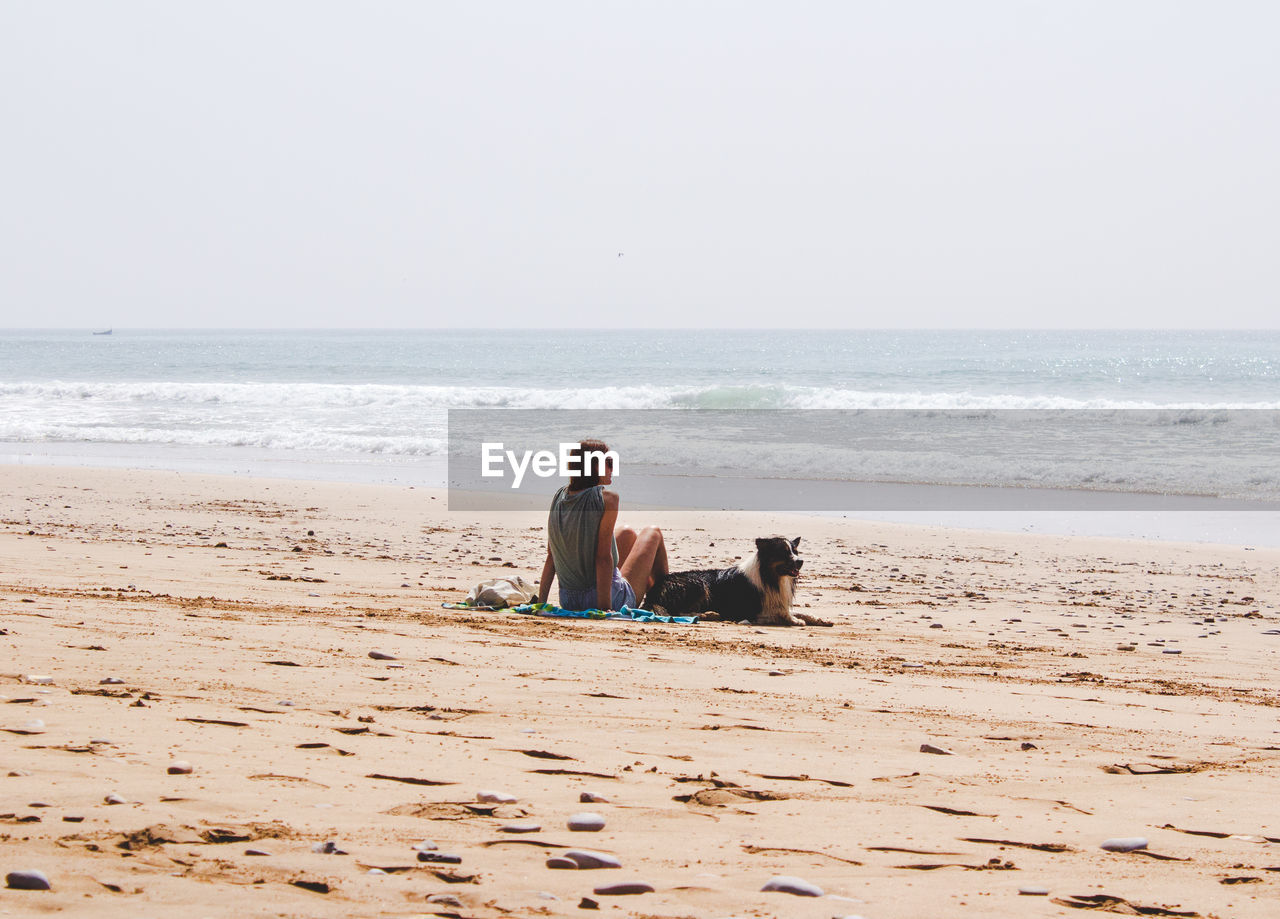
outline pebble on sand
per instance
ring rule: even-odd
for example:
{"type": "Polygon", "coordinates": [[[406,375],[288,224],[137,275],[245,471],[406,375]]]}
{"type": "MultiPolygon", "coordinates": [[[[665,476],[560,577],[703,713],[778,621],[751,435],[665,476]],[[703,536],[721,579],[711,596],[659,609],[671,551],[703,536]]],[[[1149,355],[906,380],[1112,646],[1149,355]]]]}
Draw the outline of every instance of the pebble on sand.
{"type": "Polygon", "coordinates": [[[605,896],[636,895],[655,892],[655,888],[647,883],[639,882],[626,882],[597,887],[592,890],[595,895],[605,896]]]}
{"type": "Polygon", "coordinates": [[[577,868],[583,870],[609,868],[621,868],[621,862],[615,856],[605,853],[587,850],[570,849],[560,853],[562,857],[573,862],[577,868]]]}
{"type": "Polygon", "coordinates": [[[167,773],[171,775],[184,775],[193,773],[193,767],[189,762],[181,760],[175,760],[167,767],[167,773]]]}
{"type": "Polygon", "coordinates": [[[953,755],[952,751],[928,743],[924,743],[919,748],[921,753],[940,755],[953,755]]]}
{"type": "Polygon", "coordinates": [[[540,824],[530,821],[511,823],[499,827],[499,832],[516,834],[540,832],[542,828],[540,824]]]}
{"type": "Polygon", "coordinates": [[[579,803],[609,803],[608,799],[600,795],[590,792],[581,792],[579,798],[579,803]]]}
{"type": "Polygon", "coordinates": [[[259,857],[269,857],[270,853],[264,850],[253,848],[249,848],[244,851],[244,856],[259,857]]]}
{"type": "Polygon", "coordinates": [[[569,819],[567,825],[569,830],[581,832],[597,832],[603,829],[605,825],[605,820],[601,815],[589,812],[575,813],[569,819]]]}
{"type": "Polygon", "coordinates": [[[1121,852],[1128,852],[1147,848],[1148,844],[1148,839],[1141,837],[1119,837],[1107,839],[1101,844],[1101,848],[1108,851],[1121,852]]]}
{"type": "Polygon", "coordinates": [[[37,870],[19,870],[6,874],[6,886],[11,889],[22,890],[51,890],[52,886],[46,875],[42,872],[37,870]]]}
{"type": "Polygon", "coordinates": [[[417,857],[418,862],[445,864],[461,864],[462,860],[461,856],[453,854],[433,851],[419,851],[417,857]]]}
{"type": "Polygon", "coordinates": [[[437,843],[431,840],[423,840],[418,843],[413,845],[411,848],[417,851],[434,851],[439,848],[437,843]]]}
{"type": "Polygon", "coordinates": [[[123,805],[127,803],[127,800],[121,795],[117,793],[110,793],[104,799],[104,803],[108,805],[123,805]]]}
{"type": "Polygon", "coordinates": [[[501,792],[489,790],[480,790],[476,796],[477,802],[482,803],[509,804],[516,803],[518,799],[514,796],[501,792]]]}
{"type": "Polygon", "coordinates": [[[820,897],[824,895],[824,891],[819,887],[798,877],[788,876],[774,876],[760,890],[783,892],[799,896],[814,897],[820,897]]]}
{"type": "Polygon", "coordinates": [[[376,660],[381,660],[392,661],[397,660],[396,656],[380,651],[375,650],[368,653],[369,658],[376,660]]]}
{"type": "Polygon", "coordinates": [[[578,870],[578,863],[571,859],[559,856],[551,856],[546,861],[545,866],[549,869],[572,870],[578,870]]]}
{"type": "Polygon", "coordinates": [[[1023,886],[1018,889],[1019,895],[1028,896],[1047,896],[1049,892],[1048,888],[1037,886],[1023,886]]]}

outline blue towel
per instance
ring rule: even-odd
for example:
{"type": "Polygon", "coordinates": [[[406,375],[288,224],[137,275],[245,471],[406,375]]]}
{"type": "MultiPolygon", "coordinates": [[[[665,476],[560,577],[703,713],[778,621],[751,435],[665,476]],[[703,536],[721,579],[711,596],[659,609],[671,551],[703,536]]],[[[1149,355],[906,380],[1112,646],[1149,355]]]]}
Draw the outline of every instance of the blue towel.
{"type": "Polygon", "coordinates": [[[567,610],[549,603],[533,603],[511,608],[513,612],[529,615],[563,618],[619,620],[646,623],[681,624],[692,625],[698,622],[697,616],[661,616],[648,611],[624,606],[620,611],[604,611],[596,609],[577,611],[567,610]]]}

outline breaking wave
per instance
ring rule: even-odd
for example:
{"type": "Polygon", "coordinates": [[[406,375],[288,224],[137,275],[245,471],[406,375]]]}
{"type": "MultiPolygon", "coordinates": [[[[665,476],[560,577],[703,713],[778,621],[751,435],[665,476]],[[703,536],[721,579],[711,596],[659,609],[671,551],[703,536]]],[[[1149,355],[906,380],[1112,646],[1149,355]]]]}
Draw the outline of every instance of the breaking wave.
{"type": "MultiPolygon", "coordinates": [[[[1086,399],[1048,395],[980,394],[969,392],[896,392],[787,385],[716,385],[700,387],[651,385],[547,388],[538,387],[312,383],[78,382],[0,382],[0,400],[52,407],[74,403],[119,406],[226,406],[330,409],[407,408],[419,411],[458,408],[566,409],[849,410],[1190,410],[1280,409],[1280,401],[1250,402],[1162,402],[1100,398],[1086,399]]],[[[11,412],[15,406],[0,404],[0,411],[11,412]]]]}
{"type": "Polygon", "coordinates": [[[1176,492],[1275,497],[1280,491],[1276,463],[1279,402],[1158,402],[1027,394],[979,394],[965,391],[895,392],[794,385],[612,386],[588,388],[278,382],[120,382],[56,381],[0,383],[0,441],[24,443],[167,445],[191,448],[248,448],[357,462],[379,457],[442,457],[448,454],[448,409],[590,410],[651,410],[744,412],[763,411],[741,424],[683,425],[686,438],[645,435],[629,453],[635,461],[665,468],[699,468],[706,458],[681,452],[691,444],[724,439],[725,472],[737,474],[860,481],[941,482],[1123,490],[1171,489],[1176,492]],[[989,434],[991,417],[1005,411],[1053,413],[1053,424],[1035,422],[1028,431],[1010,426],[996,443],[989,434]],[[867,416],[826,425],[810,412],[872,413],[885,418],[880,427],[867,416]],[[1105,441],[1091,421],[1128,429],[1123,440],[1105,441]],[[894,412],[921,413],[908,424],[892,418],[894,412]],[[969,451],[967,460],[955,454],[960,445],[969,451]]]}

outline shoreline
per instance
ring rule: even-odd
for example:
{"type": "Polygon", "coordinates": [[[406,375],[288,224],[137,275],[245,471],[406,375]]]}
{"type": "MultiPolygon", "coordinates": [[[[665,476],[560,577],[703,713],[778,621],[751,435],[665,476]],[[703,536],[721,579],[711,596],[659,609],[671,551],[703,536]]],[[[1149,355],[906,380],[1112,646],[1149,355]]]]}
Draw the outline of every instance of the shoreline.
{"type": "MultiPolygon", "coordinates": [[[[854,512],[820,509],[820,504],[801,509],[762,512],[1013,534],[1023,533],[1146,540],[1280,549],[1280,510],[1234,510],[1238,502],[1208,498],[1191,498],[1189,504],[1206,506],[1206,510],[1159,510],[1159,495],[1123,510],[1107,510],[1108,494],[1099,492],[1091,498],[1098,510],[1076,511],[1061,508],[1024,511],[1002,509],[934,510],[889,509],[854,512]]],[[[340,463],[329,457],[282,457],[277,451],[249,448],[198,449],[167,445],[162,451],[151,445],[20,444],[0,442],[0,467],[113,469],[256,478],[446,490],[447,457],[363,459],[340,463]]],[[[934,488],[944,494],[965,491],[964,487],[884,484],[881,494],[905,494],[902,504],[921,503],[920,495],[934,488]]],[[[813,492],[813,481],[759,480],[773,495],[813,492]]],[[[867,483],[834,483],[831,494],[869,494],[867,483]]],[[[683,510],[630,496],[622,484],[618,485],[629,506],[683,510]]],[[[681,494],[696,494],[698,485],[675,477],[656,477],[677,482],[681,494]]],[[[462,504],[464,510],[479,510],[490,497],[480,493],[462,504]]],[[[530,495],[527,502],[531,509],[541,509],[549,500],[549,496],[530,495]]],[[[655,498],[661,494],[651,478],[645,485],[655,498]]],[[[505,499],[493,505],[497,512],[513,508],[505,499]]],[[[1186,507],[1189,499],[1175,498],[1171,506],[1186,507]]],[[[709,512],[707,508],[688,508],[689,513],[709,512]]]]}

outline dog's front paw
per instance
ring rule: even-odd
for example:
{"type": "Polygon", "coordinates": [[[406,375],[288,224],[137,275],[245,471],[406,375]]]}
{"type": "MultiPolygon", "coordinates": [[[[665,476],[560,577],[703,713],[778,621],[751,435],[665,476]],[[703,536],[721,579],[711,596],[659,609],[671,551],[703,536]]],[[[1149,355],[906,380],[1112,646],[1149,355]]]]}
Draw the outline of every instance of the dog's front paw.
{"type": "Polygon", "coordinates": [[[833,623],[815,616],[804,614],[797,614],[793,618],[793,624],[800,625],[807,625],[819,627],[832,627],[833,623]]]}

